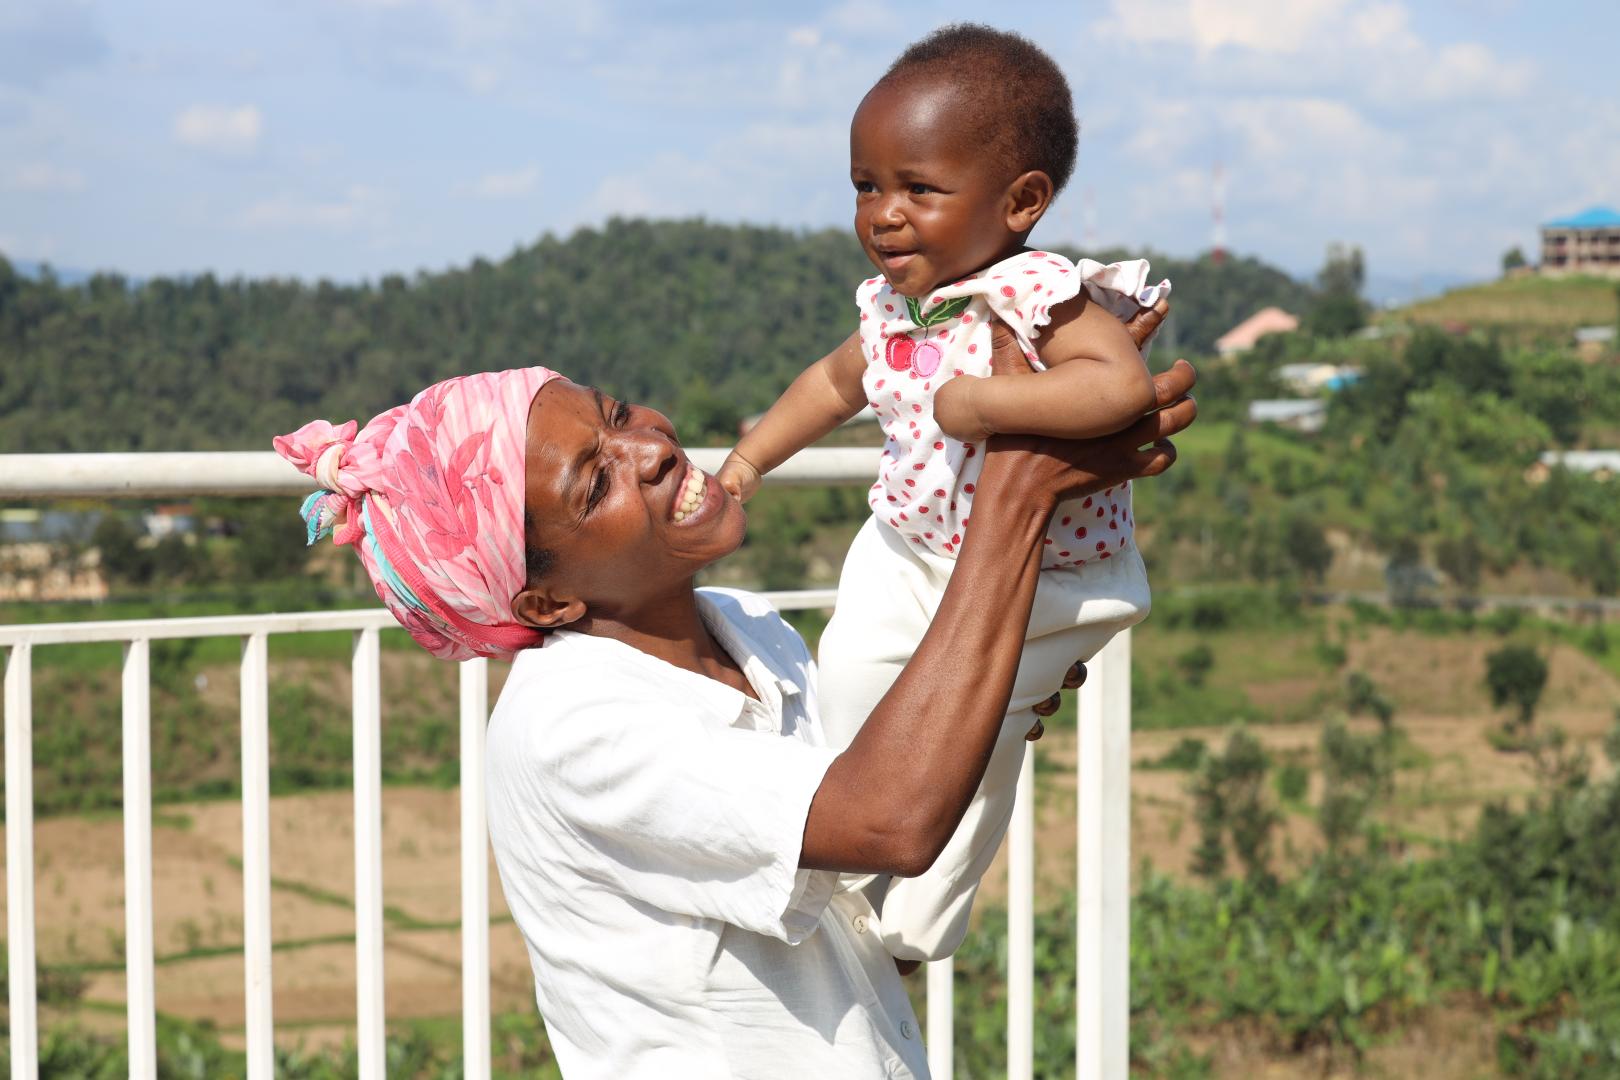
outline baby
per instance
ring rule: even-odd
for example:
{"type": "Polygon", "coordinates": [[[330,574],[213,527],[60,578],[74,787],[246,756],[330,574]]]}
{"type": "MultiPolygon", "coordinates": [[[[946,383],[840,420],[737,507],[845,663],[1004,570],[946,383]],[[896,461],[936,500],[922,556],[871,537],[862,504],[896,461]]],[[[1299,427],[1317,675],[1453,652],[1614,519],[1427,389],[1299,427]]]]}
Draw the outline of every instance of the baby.
{"type": "MultiPolygon", "coordinates": [[[[874,512],[853,542],[842,571],[836,610],[820,642],[822,723],[833,746],[847,746],[912,654],[929,626],[970,523],[985,438],[1000,431],[1086,439],[1122,430],[1156,403],[1146,363],[1121,320],[1159,303],[1169,283],[1147,286],[1147,263],[1078,264],[1024,243],[1072,172],[1078,131],[1067,81],[1048,55],[1021,37],[973,24],[944,27],[907,49],[862,100],[852,121],[850,174],[856,193],[855,230],[870,260],[883,273],[858,287],[859,329],[801,375],[734,449],[719,477],[740,500],[752,497],[763,475],[869,405],[886,434],[880,470],[868,498],[874,512]],[[1036,374],[990,379],[992,319],[1009,326],[1036,374]]],[[[1033,706],[1050,696],[1076,658],[1089,659],[1115,634],[1147,616],[1150,588],[1132,537],[1131,491],[1125,485],[1058,507],[1045,542],[1041,579],[1008,716],[981,787],[946,851],[926,874],[892,882],[881,907],[881,932],[891,953],[901,960],[936,959],[953,953],[964,936],[973,897],[1008,824],[1033,706]]],[[[941,723],[948,723],[951,702],[941,700],[941,723]]]]}

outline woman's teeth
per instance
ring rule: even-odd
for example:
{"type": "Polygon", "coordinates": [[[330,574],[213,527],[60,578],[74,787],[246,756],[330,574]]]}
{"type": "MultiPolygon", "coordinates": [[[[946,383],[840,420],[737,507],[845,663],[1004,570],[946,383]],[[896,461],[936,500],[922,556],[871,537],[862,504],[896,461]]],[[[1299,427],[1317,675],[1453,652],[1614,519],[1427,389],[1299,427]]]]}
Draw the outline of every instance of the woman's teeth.
{"type": "Polygon", "coordinates": [[[700,471],[694,469],[690,471],[674,516],[675,522],[681,522],[701,504],[706,493],[706,476],[700,471]]]}

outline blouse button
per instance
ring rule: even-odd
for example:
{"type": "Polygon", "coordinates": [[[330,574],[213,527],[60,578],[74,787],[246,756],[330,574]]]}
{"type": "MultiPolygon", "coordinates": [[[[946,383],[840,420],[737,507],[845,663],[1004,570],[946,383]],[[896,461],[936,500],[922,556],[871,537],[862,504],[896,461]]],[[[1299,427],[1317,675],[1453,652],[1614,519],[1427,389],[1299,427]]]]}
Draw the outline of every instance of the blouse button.
{"type": "Polygon", "coordinates": [[[914,1037],[915,1030],[910,1020],[903,1020],[900,1026],[901,1033],[904,1038],[909,1040],[914,1037]]]}
{"type": "Polygon", "coordinates": [[[852,919],[852,924],[855,930],[859,934],[866,934],[868,927],[868,921],[864,915],[857,915],[852,919]]]}

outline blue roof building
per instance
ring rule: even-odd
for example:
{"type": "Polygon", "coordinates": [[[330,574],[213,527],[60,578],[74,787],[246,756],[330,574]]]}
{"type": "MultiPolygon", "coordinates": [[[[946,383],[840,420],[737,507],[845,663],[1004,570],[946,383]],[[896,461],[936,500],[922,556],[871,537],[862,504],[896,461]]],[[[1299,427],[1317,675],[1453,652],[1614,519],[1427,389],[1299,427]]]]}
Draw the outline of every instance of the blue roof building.
{"type": "Polygon", "coordinates": [[[1541,227],[1542,247],[1541,272],[1549,275],[1590,274],[1620,278],[1620,212],[1605,206],[1594,206],[1574,215],[1546,223],[1541,227]]]}

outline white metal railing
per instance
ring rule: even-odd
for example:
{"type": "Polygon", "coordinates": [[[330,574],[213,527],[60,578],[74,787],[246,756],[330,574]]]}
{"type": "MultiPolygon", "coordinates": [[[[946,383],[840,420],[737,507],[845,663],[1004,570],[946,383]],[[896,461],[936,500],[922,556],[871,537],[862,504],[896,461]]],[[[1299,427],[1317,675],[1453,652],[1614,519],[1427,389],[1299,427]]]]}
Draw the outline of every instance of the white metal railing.
{"type": "MultiPolygon", "coordinates": [[[[381,845],[380,630],[396,625],[385,610],[348,611],[0,626],[0,647],[8,649],[4,682],[10,1036],[13,1080],[38,1080],[32,784],[32,661],[35,648],[92,641],[124,644],[122,688],[128,1039],[131,1077],[156,1077],[152,883],[150,738],[150,642],[163,639],[235,636],[242,640],[241,676],[243,937],[246,1039],[249,1080],[270,1080],[274,1065],[269,854],[268,638],[270,634],[352,631],[357,1039],[361,1080],[384,1077],[385,1019],[381,845]]],[[[1117,636],[1092,662],[1080,699],[1077,751],[1077,914],[1076,1076],[1081,1080],[1113,1080],[1127,1075],[1129,1004],[1130,636],[1117,636]]],[[[0,501],[92,496],[147,498],[219,495],[304,494],[311,482],[272,453],[0,455],[0,501]]],[[[464,1076],[484,1080],[490,1076],[488,876],[483,777],[485,727],[489,714],[487,661],[460,664],[461,869],[464,1076]]],[[[1034,751],[1026,754],[1009,834],[1008,941],[1008,1077],[1034,1080],[1034,751]]],[[[876,462],[874,450],[806,450],[768,478],[768,483],[813,484],[866,482],[876,462]]],[[[927,965],[926,1032],[930,1067],[936,1080],[952,1076],[953,968],[949,959],[927,965]]],[[[782,610],[832,607],[834,589],[766,594],[782,610]]],[[[726,451],[693,450],[694,464],[714,472],[726,451]]]]}

